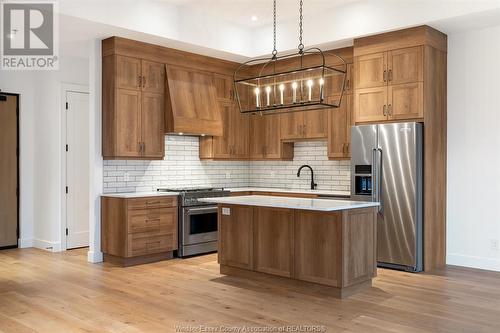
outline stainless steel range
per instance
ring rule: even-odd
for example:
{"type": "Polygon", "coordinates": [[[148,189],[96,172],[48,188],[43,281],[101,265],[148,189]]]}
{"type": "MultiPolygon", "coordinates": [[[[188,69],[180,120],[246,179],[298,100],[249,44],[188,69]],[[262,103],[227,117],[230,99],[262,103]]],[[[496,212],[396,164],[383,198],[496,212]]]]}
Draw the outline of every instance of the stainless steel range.
{"type": "Polygon", "coordinates": [[[217,205],[200,202],[200,198],[229,196],[230,192],[221,188],[193,188],[163,189],[161,188],[157,191],[174,192],[179,192],[179,238],[178,256],[183,257],[210,252],[217,251],[217,205]]]}

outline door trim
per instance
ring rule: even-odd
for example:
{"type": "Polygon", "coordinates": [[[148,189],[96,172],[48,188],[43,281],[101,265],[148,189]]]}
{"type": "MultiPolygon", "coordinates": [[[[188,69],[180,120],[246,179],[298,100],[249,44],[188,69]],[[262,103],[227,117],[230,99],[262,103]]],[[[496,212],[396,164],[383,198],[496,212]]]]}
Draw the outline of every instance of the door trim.
{"type": "Polygon", "coordinates": [[[16,245],[1,247],[0,246],[0,250],[12,248],[18,248],[20,241],[20,198],[21,194],[20,183],[20,127],[19,119],[20,115],[20,94],[15,93],[3,92],[0,89],[0,95],[13,96],[17,97],[16,106],[16,134],[17,164],[16,162],[17,168],[16,182],[17,184],[17,236],[16,245]]]}
{"type": "MultiPolygon", "coordinates": [[[[67,218],[66,189],[66,181],[67,173],[66,164],[67,160],[66,149],[67,136],[66,129],[66,104],[67,98],[66,94],[69,92],[90,94],[89,86],[79,84],[61,83],[61,157],[61,197],[61,212],[60,235],[60,251],[66,251],[67,249],[66,233],[67,223],[67,218]]],[[[89,160],[90,158],[90,151],[89,153],[89,160]]],[[[90,238],[89,243],[90,245],[90,238]]]]}

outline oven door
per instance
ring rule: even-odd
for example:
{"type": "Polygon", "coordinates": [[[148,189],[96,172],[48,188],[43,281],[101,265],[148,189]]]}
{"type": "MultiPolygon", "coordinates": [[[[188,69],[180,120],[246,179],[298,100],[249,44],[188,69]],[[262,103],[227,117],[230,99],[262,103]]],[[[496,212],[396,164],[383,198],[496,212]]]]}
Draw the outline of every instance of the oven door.
{"type": "Polygon", "coordinates": [[[183,228],[182,237],[183,245],[188,245],[208,242],[217,241],[217,230],[218,226],[217,215],[217,206],[204,206],[202,207],[187,207],[183,208],[183,228]]]}

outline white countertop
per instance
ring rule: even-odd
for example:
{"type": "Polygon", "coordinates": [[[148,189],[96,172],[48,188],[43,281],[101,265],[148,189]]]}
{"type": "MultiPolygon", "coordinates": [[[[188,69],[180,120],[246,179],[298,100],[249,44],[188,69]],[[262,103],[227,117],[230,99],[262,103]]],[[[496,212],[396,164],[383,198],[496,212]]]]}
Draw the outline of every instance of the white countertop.
{"type": "Polygon", "coordinates": [[[255,195],[241,196],[225,197],[209,198],[199,199],[203,202],[222,204],[230,204],[252,206],[294,209],[320,211],[333,211],[346,210],[379,206],[379,202],[368,202],[345,200],[323,199],[316,199],[268,196],[255,195]]]}
{"type": "Polygon", "coordinates": [[[339,191],[317,190],[293,189],[274,188],[254,187],[241,187],[237,188],[224,188],[231,192],[244,192],[248,191],[255,192],[265,192],[288,193],[312,194],[318,195],[331,196],[341,196],[350,197],[350,191],[339,191]]]}
{"type": "Polygon", "coordinates": [[[177,192],[162,192],[153,191],[149,192],[135,192],[113,193],[106,193],[101,195],[104,197],[125,198],[130,198],[151,197],[172,196],[177,196],[180,194],[177,192]]]}

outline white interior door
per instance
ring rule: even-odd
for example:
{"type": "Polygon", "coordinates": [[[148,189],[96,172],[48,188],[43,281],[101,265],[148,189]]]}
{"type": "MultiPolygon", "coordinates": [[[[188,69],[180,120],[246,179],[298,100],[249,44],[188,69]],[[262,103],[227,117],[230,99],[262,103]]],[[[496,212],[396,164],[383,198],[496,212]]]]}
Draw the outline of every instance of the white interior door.
{"type": "Polygon", "coordinates": [[[90,198],[89,193],[89,93],[74,92],[66,91],[66,136],[67,142],[66,151],[66,184],[67,188],[66,201],[66,249],[85,247],[89,245],[89,202],[90,198]]]}

